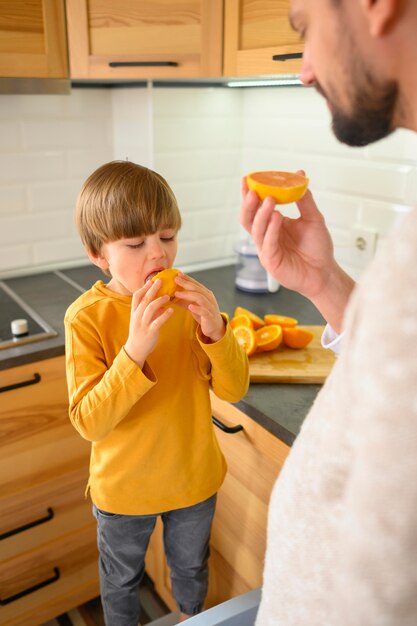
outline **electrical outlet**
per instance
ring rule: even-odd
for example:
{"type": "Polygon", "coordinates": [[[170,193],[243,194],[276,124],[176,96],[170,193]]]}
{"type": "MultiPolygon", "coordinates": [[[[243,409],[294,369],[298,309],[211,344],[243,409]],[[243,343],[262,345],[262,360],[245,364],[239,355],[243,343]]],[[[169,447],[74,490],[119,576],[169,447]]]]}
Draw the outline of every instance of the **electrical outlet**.
{"type": "Polygon", "coordinates": [[[353,255],[356,260],[369,261],[373,256],[376,248],[377,236],[377,232],[373,229],[358,225],[352,227],[351,236],[351,242],[354,248],[353,255]]]}

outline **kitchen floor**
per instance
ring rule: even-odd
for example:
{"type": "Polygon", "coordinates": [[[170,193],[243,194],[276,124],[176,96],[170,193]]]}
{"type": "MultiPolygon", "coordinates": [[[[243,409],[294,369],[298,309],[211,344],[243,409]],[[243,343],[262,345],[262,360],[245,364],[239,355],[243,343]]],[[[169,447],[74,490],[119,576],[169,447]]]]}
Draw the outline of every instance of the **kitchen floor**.
{"type": "MultiPolygon", "coordinates": [[[[77,607],[66,613],[46,623],[41,626],[105,626],[100,597],[98,597],[81,606],[77,607]]],[[[141,626],[160,620],[170,614],[169,610],[153,589],[151,581],[145,581],[141,586],[139,592],[141,608],[140,622],[141,626]]],[[[171,623],[176,624],[178,620],[174,619],[171,623]]]]}

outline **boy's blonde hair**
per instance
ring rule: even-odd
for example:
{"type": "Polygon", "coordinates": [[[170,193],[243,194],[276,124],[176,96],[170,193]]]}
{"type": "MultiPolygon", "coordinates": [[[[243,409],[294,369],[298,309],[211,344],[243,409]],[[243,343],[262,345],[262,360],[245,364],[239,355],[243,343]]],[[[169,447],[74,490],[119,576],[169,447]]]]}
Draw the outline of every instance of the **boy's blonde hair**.
{"type": "Polygon", "coordinates": [[[91,174],[82,187],[77,200],[75,215],[76,225],[83,243],[89,252],[99,256],[103,244],[121,239],[153,234],[158,230],[168,228],[178,230],[181,226],[181,218],[175,195],[164,178],[154,171],[140,165],[127,161],[112,161],[100,167],[91,174]]]}

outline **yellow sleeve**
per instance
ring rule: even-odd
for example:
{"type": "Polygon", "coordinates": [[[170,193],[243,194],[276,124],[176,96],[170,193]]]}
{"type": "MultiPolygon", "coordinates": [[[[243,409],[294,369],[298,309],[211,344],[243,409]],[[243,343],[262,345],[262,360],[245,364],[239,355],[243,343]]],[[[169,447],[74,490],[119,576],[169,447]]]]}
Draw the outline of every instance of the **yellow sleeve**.
{"type": "Polygon", "coordinates": [[[69,398],[69,414],[71,422],[80,434],[89,441],[97,441],[104,438],[129,412],[135,404],[156,382],[156,377],[147,363],[142,371],[129,357],[122,347],[111,364],[107,365],[102,347],[94,334],[84,327],[73,322],[65,322],[66,339],[66,363],[69,398]]]}
{"type": "Polygon", "coordinates": [[[222,339],[217,342],[208,344],[204,343],[200,328],[197,328],[197,338],[201,348],[205,353],[209,359],[211,364],[211,385],[214,392],[219,398],[231,402],[237,402],[245,396],[249,386],[249,363],[248,358],[244,350],[237,341],[228,322],[226,324],[226,332],[222,339]]]}

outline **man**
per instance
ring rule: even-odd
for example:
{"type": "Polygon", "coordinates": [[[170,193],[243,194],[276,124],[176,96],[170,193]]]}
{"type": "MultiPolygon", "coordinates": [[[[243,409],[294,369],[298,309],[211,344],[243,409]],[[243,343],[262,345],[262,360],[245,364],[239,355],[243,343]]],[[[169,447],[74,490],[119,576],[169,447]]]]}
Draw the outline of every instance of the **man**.
{"type": "MultiPolygon", "coordinates": [[[[309,191],[299,203],[300,219],[290,221],[277,212],[270,197],[261,204],[255,192],[248,192],[244,181],[241,222],[253,236],[263,265],[283,286],[300,291],[314,303],[328,322],[327,337],[342,345],[337,363],[314,403],[275,486],[271,498],[262,600],[256,626],[416,626],[417,618],[417,211],[413,211],[378,253],[357,288],[334,260],[330,235],[309,191]]],[[[291,0],[290,21],[306,42],[300,78],[307,85],[314,85],[326,100],[332,115],[334,132],[341,141],[356,146],[376,141],[400,127],[417,131],[417,1],[411,0],[291,0]]]]}

